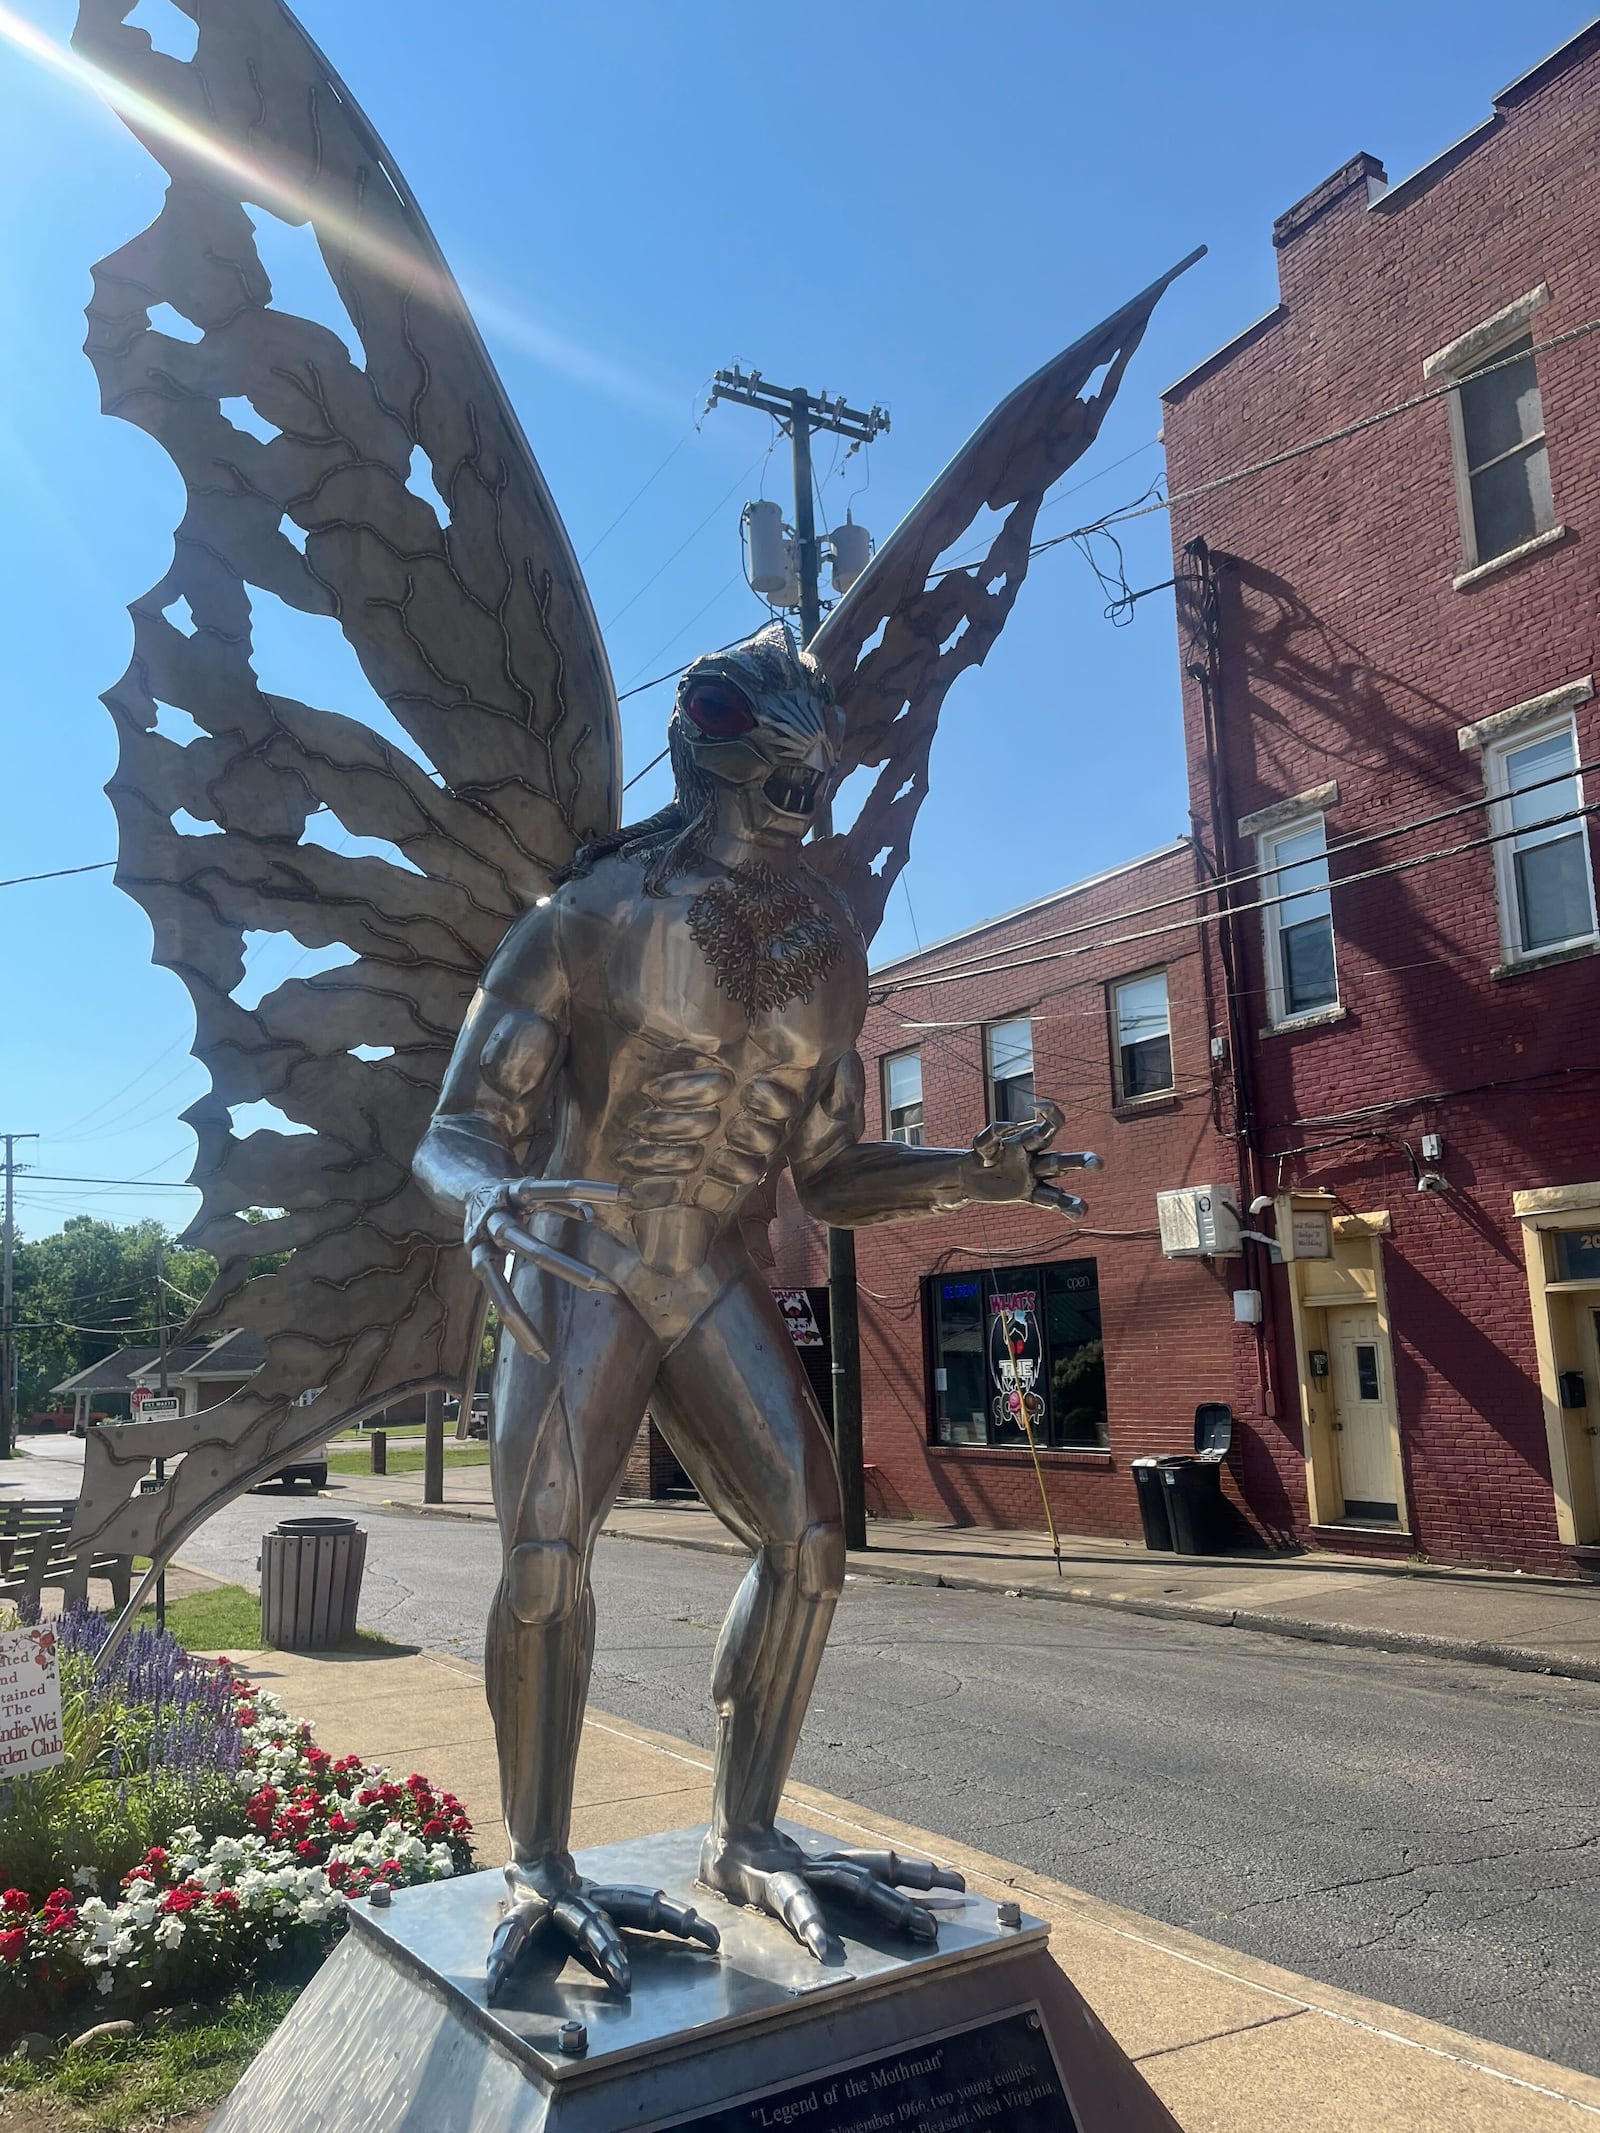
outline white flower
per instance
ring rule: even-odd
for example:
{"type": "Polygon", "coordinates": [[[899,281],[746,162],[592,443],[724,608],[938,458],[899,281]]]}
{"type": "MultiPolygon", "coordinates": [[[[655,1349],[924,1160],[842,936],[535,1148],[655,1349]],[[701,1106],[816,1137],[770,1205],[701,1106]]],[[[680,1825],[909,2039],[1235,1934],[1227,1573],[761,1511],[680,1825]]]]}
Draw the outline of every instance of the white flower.
{"type": "Polygon", "coordinates": [[[93,1866],[82,1866],[72,1870],[71,1879],[74,1885],[79,1888],[95,1889],[98,1882],[98,1872],[93,1866]]]}
{"type": "Polygon", "coordinates": [[[183,1919],[175,1914],[167,1914],[156,1929],[154,1937],[158,1944],[170,1949],[178,1946],[184,1935],[185,1928],[183,1919]]]}
{"type": "Polygon", "coordinates": [[[114,1988],[115,1981],[110,1971],[103,1971],[96,1981],[98,1990],[102,1994],[109,1994],[114,1988]]]}
{"type": "Polygon", "coordinates": [[[265,1946],[270,1951],[276,1951],[282,1947],[282,1938],[275,1934],[268,1934],[265,1939],[265,1946]]]}

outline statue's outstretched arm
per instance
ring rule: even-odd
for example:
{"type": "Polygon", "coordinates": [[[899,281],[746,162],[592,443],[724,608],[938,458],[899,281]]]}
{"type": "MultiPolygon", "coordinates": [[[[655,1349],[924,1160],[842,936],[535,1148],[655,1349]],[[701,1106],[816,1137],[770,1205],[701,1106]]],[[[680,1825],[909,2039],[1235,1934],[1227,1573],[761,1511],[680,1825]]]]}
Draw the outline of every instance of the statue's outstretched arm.
{"type": "Polygon", "coordinates": [[[1048,1145],[1066,1121],[1058,1106],[1040,1099],[1032,1121],[985,1126],[968,1150],[906,1146],[898,1143],[864,1141],[864,1071],[854,1051],[841,1059],[825,1092],[802,1123],[791,1152],[791,1166],[800,1203],[813,1218],[834,1227],[854,1228],[954,1212],[973,1202],[1024,1202],[1055,1207],[1066,1216],[1080,1216],[1086,1203],[1056,1186],[1054,1179],[1068,1168],[1099,1168],[1096,1154],[1053,1152],[1048,1145]]]}
{"type": "Polygon", "coordinates": [[[613,1284],[578,1260],[531,1236],[523,1224],[542,1207],[587,1215],[592,1202],[620,1197],[620,1188],[599,1182],[523,1176],[519,1155],[536,1129],[566,1051],[569,996],[559,937],[559,913],[549,903],[520,919],[491,961],[463,1024],[432,1121],[413,1159],[416,1178],[436,1204],[459,1221],[477,1273],[511,1335],[526,1352],[547,1360],[544,1342],[517,1301],[504,1271],[507,1254],[514,1253],[580,1287],[611,1290],[613,1284]]]}

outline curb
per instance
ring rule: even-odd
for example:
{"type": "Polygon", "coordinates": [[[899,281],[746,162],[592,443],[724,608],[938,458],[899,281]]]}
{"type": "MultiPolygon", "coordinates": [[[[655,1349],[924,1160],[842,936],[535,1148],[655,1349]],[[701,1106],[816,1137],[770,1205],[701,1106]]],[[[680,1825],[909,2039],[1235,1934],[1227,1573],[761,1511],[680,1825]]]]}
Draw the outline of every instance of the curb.
{"type": "MultiPolygon", "coordinates": [[[[1483,1640],[1457,1638],[1425,1632],[1279,1615],[1257,1610],[1100,1592],[1069,1584],[1026,1582],[1006,1586],[961,1574],[876,1565],[858,1553],[850,1555],[847,1574],[889,1584],[914,1585],[1087,1606],[1148,1617],[1258,1633],[1294,1641],[1409,1654],[1532,1674],[1600,1682],[1600,1659],[1483,1640]]],[[[703,1553],[744,1557],[749,1553],[738,1541],[645,1533],[607,1523],[601,1530],[603,1536],[703,1553]]],[[[413,1516],[488,1522],[481,1514],[452,1507],[388,1502],[380,1507],[413,1516]]]]}

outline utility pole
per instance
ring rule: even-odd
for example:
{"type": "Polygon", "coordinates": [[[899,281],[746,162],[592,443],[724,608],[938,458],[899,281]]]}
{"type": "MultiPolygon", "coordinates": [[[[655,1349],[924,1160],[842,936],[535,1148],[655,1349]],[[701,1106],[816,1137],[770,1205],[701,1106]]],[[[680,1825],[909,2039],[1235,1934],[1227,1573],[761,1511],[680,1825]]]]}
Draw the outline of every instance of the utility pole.
{"type": "MultiPolygon", "coordinates": [[[[811,437],[821,430],[867,445],[890,427],[888,411],[876,405],[866,412],[849,407],[843,398],[772,386],[757,372],[745,374],[738,367],[716,372],[708,406],[725,400],[767,412],[789,435],[792,447],[795,551],[799,590],[801,644],[810,644],[821,622],[820,580],[821,552],[816,533],[811,437]]],[[[846,1548],[864,1549],[867,1545],[865,1501],[858,1297],[854,1232],[830,1227],[827,1238],[834,1441],[840,1470],[846,1548]]],[[[832,796],[820,808],[814,834],[819,837],[833,834],[832,796]]]]}
{"type": "Polygon", "coordinates": [[[5,1147],[3,1238],[3,1288],[0,1292],[0,1362],[3,1366],[3,1380],[0,1384],[0,1458],[13,1458],[17,1424],[18,1361],[13,1302],[14,1212],[15,1142],[39,1137],[37,1133],[1,1134],[5,1147]]]}

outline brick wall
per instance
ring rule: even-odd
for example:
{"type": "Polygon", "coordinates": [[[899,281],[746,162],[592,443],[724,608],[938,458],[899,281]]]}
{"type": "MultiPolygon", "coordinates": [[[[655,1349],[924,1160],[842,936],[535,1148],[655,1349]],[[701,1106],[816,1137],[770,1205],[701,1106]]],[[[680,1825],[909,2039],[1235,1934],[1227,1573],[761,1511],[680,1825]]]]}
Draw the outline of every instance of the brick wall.
{"type": "MultiPolygon", "coordinates": [[[[1492,856],[1478,849],[1334,893],[1342,1021],[1296,1034],[1257,1035],[1265,1021],[1259,918],[1237,924],[1261,1167],[1266,1182],[1331,1187],[1349,1209],[1390,1208],[1395,1232],[1384,1247],[1413,1544],[1439,1559],[1561,1572],[1514,1191],[1600,1178],[1600,963],[1587,959],[1503,977],[1492,856]],[[1409,1155],[1425,1130],[1443,1133],[1448,1195],[1418,1196],[1409,1155]]],[[[1600,498],[1600,335],[1541,353],[1538,368],[1561,542],[1458,591],[1463,563],[1445,405],[1438,400],[1172,510],[1175,552],[1201,537],[1218,566],[1217,760],[1208,765],[1201,689],[1185,680],[1186,731],[1197,821],[1222,820],[1221,863],[1249,866],[1235,818],[1333,779],[1330,846],[1483,796],[1483,758],[1457,748],[1457,729],[1596,670],[1594,532],[1600,498]]],[[[1544,282],[1550,291],[1532,330],[1544,342],[1600,315],[1600,31],[1590,30],[1499,99],[1484,126],[1428,169],[1371,202],[1379,166],[1357,157],[1276,226],[1282,302],[1273,314],[1167,392],[1164,422],[1171,493],[1182,493],[1423,392],[1425,358],[1544,282]]],[[[1268,1338],[1279,1394],[1263,1396],[1252,1341],[1241,1339],[1234,1395],[1294,1505],[1302,1489],[1292,1347],[1281,1271],[1268,1338]]],[[[1333,879],[1484,834],[1479,811],[1332,858],[1333,879]]],[[[1600,706],[1578,709],[1580,760],[1600,759],[1600,706]]]]}
{"type": "MultiPolygon", "coordinates": [[[[930,1382],[921,1304],[921,1280],[934,1272],[1092,1256],[1097,1265],[1106,1359],[1110,1444],[1107,1452],[1044,1452],[1053,1513],[1065,1531],[1138,1537],[1140,1527],[1128,1460],[1143,1453],[1191,1449],[1195,1405],[1231,1394],[1233,1330],[1229,1272],[1161,1257],[1155,1226],[1157,1190],[1213,1180],[1230,1161],[1215,1137],[1206,972],[1193,932],[1117,944],[1119,938],[1189,912],[1196,868],[1187,842],[876,973],[861,1048],[868,1075],[867,1136],[884,1136],[881,1058],[916,1045],[922,1052],[925,1145],[966,1146],[987,1120],[981,1024],[1031,1014],[1035,1087],[1068,1113],[1061,1146],[1099,1152],[1106,1168],[1065,1180],[1091,1203],[1083,1224],[1034,1208],[991,1208],[857,1232],[868,1507],[882,1514],[1037,1529],[1043,1522],[1037,1481],[1028,1452],[931,1443],[930,1382]],[[1176,1094],[1119,1111],[1114,1102],[1106,984],[1157,965],[1167,968],[1176,1094]],[[1028,957],[1028,966],[932,986],[915,982],[946,965],[1028,957]],[[1118,915],[1175,898],[1177,906],[1141,916],[1118,915]]],[[[816,1284],[826,1278],[824,1238],[800,1211],[786,1176],[774,1228],[777,1284],[816,1284]]],[[[1266,1486],[1251,1506],[1258,1528],[1281,1529],[1292,1517],[1274,1462],[1243,1437],[1235,1458],[1237,1476],[1266,1486]]]]}

